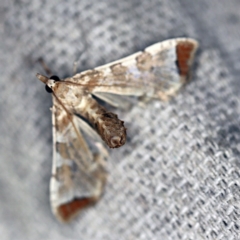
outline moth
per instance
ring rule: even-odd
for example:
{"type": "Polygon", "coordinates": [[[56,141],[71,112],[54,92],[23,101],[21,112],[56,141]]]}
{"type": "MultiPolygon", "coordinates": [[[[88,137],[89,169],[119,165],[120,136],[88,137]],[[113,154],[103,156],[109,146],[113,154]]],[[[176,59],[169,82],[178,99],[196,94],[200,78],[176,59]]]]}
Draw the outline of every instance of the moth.
{"type": "Polygon", "coordinates": [[[47,77],[38,73],[36,77],[46,85],[46,90],[52,94],[53,98],[52,116],[53,136],[53,157],[52,174],[50,184],[50,199],[52,211],[61,222],[67,222],[74,218],[82,209],[97,202],[103,192],[107,177],[106,162],[108,155],[106,147],[115,148],[121,147],[126,141],[126,129],[123,121],[119,120],[117,115],[109,111],[99,104],[96,98],[100,99],[115,107],[121,106],[121,100],[119,96],[134,96],[146,99],[153,99],[167,100],[172,96],[188,81],[190,70],[198,45],[198,41],[188,38],[176,38],[157,43],[141,51],[127,57],[99,67],[79,73],[71,77],[61,80],[57,76],[47,77]]]}

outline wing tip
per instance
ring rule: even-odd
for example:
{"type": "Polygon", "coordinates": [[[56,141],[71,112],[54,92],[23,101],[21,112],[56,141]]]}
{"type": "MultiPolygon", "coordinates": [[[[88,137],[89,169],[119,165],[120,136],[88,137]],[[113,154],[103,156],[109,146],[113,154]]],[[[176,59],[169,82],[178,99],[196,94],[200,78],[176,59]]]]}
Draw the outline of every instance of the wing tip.
{"type": "Polygon", "coordinates": [[[180,38],[176,46],[176,63],[178,67],[180,76],[184,78],[188,78],[188,77],[192,63],[193,63],[195,53],[198,47],[198,43],[196,40],[192,39],[185,39],[180,40],[180,38]]]}
{"type": "Polygon", "coordinates": [[[74,199],[71,201],[60,205],[54,209],[54,213],[59,221],[63,223],[67,223],[69,222],[78,215],[79,212],[85,208],[86,208],[94,204],[97,200],[96,198],[82,198],[80,199],[74,199]]]}

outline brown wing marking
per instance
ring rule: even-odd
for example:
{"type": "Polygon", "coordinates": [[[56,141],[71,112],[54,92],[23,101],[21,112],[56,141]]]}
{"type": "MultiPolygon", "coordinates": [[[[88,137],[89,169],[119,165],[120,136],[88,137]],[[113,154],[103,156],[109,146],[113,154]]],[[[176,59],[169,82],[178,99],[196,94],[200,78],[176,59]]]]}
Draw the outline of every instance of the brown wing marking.
{"type": "Polygon", "coordinates": [[[62,222],[68,222],[73,218],[83,209],[96,202],[101,197],[106,181],[107,174],[105,167],[106,151],[101,143],[92,141],[91,146],[86,142],[81,133],[78,125],[77,116],[68,112],[54,96],[53,102],[54,104],[52,111],[53,119],[54,153],[52,171],[52,175],[50,185],[50,197],[52,209],[58,220],[62,222]]]}
{"type": "Polygon", "coordinates": [[[165,100],[176,93],[183,84],[185,83],[190,71],[191,66],[198,44],[195,40],[187,38],[178,38],[164,41],[153,45],[140,52],[114,62],[75,75],[71,78],[64,79],[69,83],[77,84],[91,93],[108,93],[132,96],[145,96],[148,98],[158,98],[165,100]]]}
{"type": "Polygon", "coordinates": [[[177,63],[179,70],[181,76],[187,77],[189,73],[191,64],[192,64],[193,52],[195,46],[192,42],[182,41],[184,42],[179,42],[176,47],[177,59],[177,63]]]}
{"type": "Polygon", "coordinates": [[[96,200],[95,198],[84,198],[80,199],[75,199],[70,202],[63,204],[58,207],[57,211],[59,215],[59,216],[63,222],[67,222],[71,220],[73,218],[83,209],[93,204],[96,200]]]}

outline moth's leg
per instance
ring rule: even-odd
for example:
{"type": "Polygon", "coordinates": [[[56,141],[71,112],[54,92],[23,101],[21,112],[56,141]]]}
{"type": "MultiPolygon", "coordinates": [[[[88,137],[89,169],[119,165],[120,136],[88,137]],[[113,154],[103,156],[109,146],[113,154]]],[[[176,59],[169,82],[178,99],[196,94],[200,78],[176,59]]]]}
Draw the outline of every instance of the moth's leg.
{"type": "Polygon", "coordinates": [[[43,59],[44,58],[39,58],[38,61],[41,65],[42,67],[45,71],[48,76],[51,76],[52,74],[51,70],[50,69],[47,65],[43,59]]]}

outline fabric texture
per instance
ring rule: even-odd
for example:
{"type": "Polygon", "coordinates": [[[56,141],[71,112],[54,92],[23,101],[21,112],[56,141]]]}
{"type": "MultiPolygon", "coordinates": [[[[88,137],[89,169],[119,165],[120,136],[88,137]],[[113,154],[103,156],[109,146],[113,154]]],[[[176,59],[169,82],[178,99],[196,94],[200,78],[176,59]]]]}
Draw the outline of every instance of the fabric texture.
{"type": "Polygon", "coordinates": [[[240,104],[239,100],[240,84],[239,78],[240,74],[240,2],[236,0],[225,1],[221,0],[178,0],[174,1],[156,0],[145,1],[129,0],[118,1],[110,0],[30,1],[9,1],[0,2],[0,100],[0,157],[0,235],[2,240],[17,239],[85,239],[123,240],[145,239],[240,239],[240,181],[240,104]],[[152,101],[144,107],[136,105],[128,111],[114,110],[125,123],[128,130],[128,140],[124,147],[110,151],[108,165],[109,176],[105,194],[96,206],[86,209],[71,225],[63,225],[57,222],[51,212],[49,200],[49,180],[51,175],[52,151],[51,115],[49,109],[51,105],[51,96],[45,91],[42,83],[36,79],[35,74],[44,71],[36,61],[41,56],[55,75],[61,78],[72,76],[74,61],[79,60],[78,72],[98,66],[131,54],[157,42],[174,37],[191,37],[200,41],[200,48],[197,55],[191,81],[178,95],[168,102],[152,101]]]}

